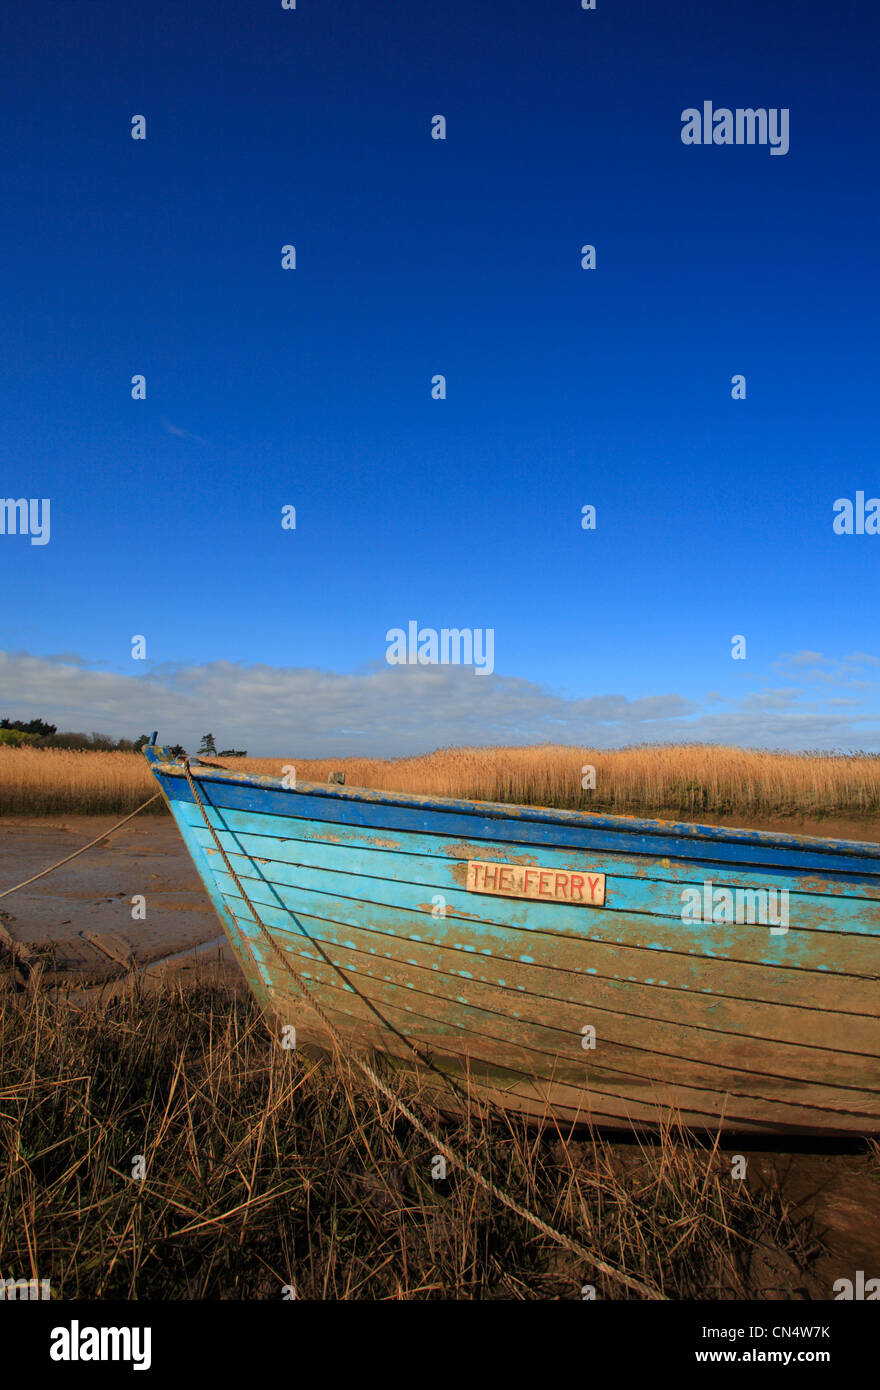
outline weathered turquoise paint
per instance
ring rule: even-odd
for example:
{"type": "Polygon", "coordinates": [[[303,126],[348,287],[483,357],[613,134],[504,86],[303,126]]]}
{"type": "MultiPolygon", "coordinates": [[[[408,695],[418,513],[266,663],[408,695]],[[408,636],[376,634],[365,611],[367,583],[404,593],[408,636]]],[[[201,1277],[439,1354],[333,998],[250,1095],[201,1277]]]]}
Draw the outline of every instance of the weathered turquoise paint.
{"type": "MultiPolygon", "coordinates": [[[[404,1057],[411,1038],[449,1071],[470,1071],[488,1095],[527,1111],[618,1125],[652,1123],[675,1105],[689,1124],[756,1130],[874,1132],[880,1128],[880,970],[880,845],[397,794],[310,783],[288,790],[277,780],[196,765],[192,769],[210,820],[264,927],[347,1040],[404,1057]],[[606,905],[587,908],[467,892],[468,859],[594,870],[606,874],[606,905]],[[774,935],[766,924],[682,920],[683,891],[714,887],[788,892],[788,930],[774,935]],[[596,1028],[596,1049],[583,1050],[583,1025],[596,1028]]],[[[225,866],[179,766],[160,748],[145,750],[239,958],[268,1013],[297,1026],[298,1035],[321,1042],[323,1030],[304,1005],[225,866]]]]}

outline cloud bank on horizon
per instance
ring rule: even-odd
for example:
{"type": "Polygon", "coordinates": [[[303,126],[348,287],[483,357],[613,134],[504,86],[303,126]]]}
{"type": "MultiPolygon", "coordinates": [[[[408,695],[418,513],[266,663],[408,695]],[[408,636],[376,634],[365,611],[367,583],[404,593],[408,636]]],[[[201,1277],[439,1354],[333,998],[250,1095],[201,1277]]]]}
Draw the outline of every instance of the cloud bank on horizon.
{"type": "Polygon", "coordinates": [[[522,678],[495,673],[476,680],[472,669],[459,666],[389,666],[380,662],[351,673],[222,661],[157,664],[138,677],[110,670],[73,652],[41,657],[24,652],[0,652],[0,713],[12,719],[42,717],[64,729],[132,737],[158,728],[161,740],[194,749],[202,733],[210,729],[221,743],[246,748],[251,756],[405,756],[453,745],[563,743],[589,747],[612,747],[645,742],[710,742],[784,749],[855,749],[880,753],[880,657],[861,651],[833,659],[816,652],[783,653],[765,673],[742,673],[752,688],[728,696],[714,690],[695,697],[669,691],[633,699],[610,693],[576,698],[522,678]]]}

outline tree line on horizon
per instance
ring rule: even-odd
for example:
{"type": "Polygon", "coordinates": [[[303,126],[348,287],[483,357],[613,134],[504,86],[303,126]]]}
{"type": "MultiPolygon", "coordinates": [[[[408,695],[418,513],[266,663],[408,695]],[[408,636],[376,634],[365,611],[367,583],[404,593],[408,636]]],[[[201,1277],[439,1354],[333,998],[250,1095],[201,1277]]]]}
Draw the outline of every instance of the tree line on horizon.
{"type": "MultiPolygon", "coordinates": [[[[0,721],[0,746],[21,746],[64,749],[77,751],[126,752],[138,752],[150,742],[150,735],[142,733],[136,739],[122,738],[116,739],[101,732],[59,731],[57,726],[37,717],[27,721],[3,717],[0,721]]],[[[247,750],[217,750],[213,734],[203,734],[198,755],[228,757],[245,757],[247,750]]],[[[176,744],[167,750],[175,757],[187,752],[182,745],[176,744]]]]}

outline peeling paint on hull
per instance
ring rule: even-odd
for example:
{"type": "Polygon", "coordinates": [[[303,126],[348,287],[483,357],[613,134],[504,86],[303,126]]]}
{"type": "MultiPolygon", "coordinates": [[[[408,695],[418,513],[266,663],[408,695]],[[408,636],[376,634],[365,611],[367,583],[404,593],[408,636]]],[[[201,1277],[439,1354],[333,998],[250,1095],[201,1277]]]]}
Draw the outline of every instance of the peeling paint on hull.
{"type": "MultiPolygon", "coordinates": [[[[412,1064],[407,1038],[474,1093],[530,1115],[623,1128],[656,1125],[674,1108],[691,1127],[771,1133],[878,1134],[880,1128],[880,845],[382,792],[310,783],[286,790],[279,780],[195,765],[192,769],[210,820],[265,929],[352,1048],[380,1050],[403,1065],[412,1064]],[[559,901],[517,899],[467,891],[468,860],[606,875],[605,903],[586,909],[559,901]],[[709,882],[715,889],[787,893],[788,930],[772,933],[767,921],[682,921],[682,895],[709,882]]],[[[296,1026],[298,1044],[326,1046],[327,1036],[251,917],[194,800],[181,768],[164,749],[144,750],[252,988],[269,1017],[296,1026]]]]}

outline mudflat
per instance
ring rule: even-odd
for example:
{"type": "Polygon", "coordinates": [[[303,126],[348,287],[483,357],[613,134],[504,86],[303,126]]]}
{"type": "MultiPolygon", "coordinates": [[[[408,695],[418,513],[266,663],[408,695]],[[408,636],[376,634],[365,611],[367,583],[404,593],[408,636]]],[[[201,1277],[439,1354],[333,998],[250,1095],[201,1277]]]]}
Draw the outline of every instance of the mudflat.
{"type": "MultiPolygon", "coordinates": [[[[241,973],[171,816],[140,816],[56,871],[0,900],[0,941],[26,949],[70,987],[102,986],[127,977],[131,971],[188,971],[208,964],[236,978],[241,973]]],[[[113,827],[119,816],[66,816],[55,818],[12,818],[0,820],[0,892],[52,865],[113,827]]]]}

